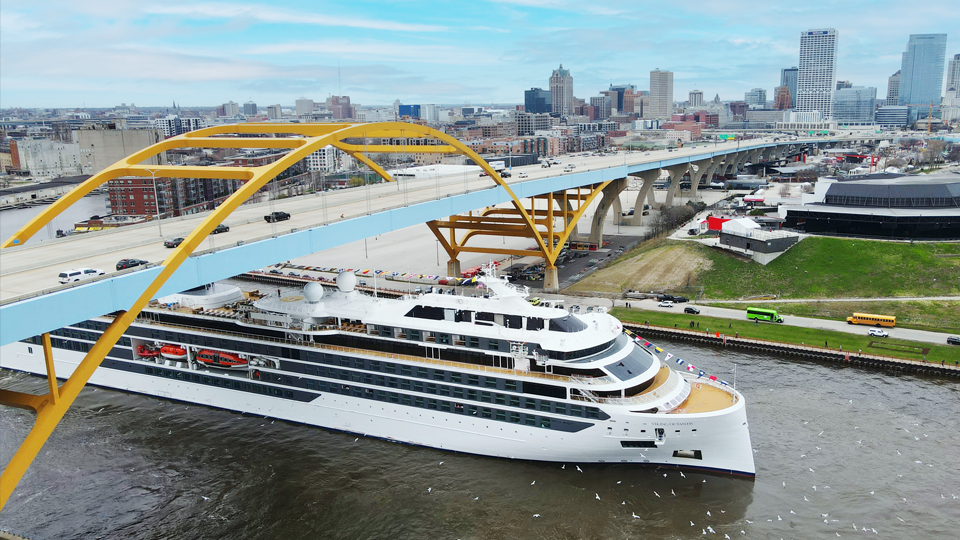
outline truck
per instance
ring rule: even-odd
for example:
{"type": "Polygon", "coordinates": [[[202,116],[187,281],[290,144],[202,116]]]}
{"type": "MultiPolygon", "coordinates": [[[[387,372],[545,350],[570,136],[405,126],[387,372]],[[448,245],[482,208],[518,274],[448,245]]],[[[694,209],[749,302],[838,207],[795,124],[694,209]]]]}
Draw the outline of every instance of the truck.
{"type": "Polygon", "coordinates": [[[492,162],[489,162],[489,164],[493,169],[494,170],[498,172],[502,171],[506,169],[505,162],[503,161],[496,161],[492,162]]]}
{"type": "Polygon", "coordinates": [[[289,213],[281,211],[276,211],[264,216],[265,222],[272,223],[287,220],[291,217],[289,213]]]}

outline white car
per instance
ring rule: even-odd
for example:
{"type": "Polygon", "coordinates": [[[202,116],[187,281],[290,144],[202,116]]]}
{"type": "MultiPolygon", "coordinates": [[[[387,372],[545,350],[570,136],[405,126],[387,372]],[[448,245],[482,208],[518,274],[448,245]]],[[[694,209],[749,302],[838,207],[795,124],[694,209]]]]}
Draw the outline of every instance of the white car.
{"type": "Polygon", "coordinates": [[[671,308],[674,306],[674,302],[669,300],[663,300],[665,301],[661,301],[658,305],[658,307],[662,307],[671,308]]]}
{"type": "Polygon", "coordinates": [[[59,283],[63,284],[81,281],[106,274],[103,270],[86,268],[80,268],[78,269],[72,269],[64,271],[59,274],[59,283]]]}
{"type": "Polygon", "coordinates": [[[528,178],[528,174],[524,172],[520,172],[522,173],[519,173],[518,178],[528,178]]]}
{"type": "Polygon", "coordinates": [[[883,329],[875,328],[871,328],[867,330],[869,336],[884,337],[888,337],[889,333],[883,329]]]}

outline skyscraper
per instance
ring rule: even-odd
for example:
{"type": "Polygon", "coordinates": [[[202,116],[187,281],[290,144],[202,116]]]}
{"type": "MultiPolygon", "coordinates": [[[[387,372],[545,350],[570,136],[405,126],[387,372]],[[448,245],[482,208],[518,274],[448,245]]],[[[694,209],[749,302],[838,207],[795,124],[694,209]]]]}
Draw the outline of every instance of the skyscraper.
{"type": "Polygon", "coordinates": [[[885,105],[888,106],[899,106],[899,94],[901,71],[899,70],[888,78],[888,87],[885,105]]]}
{"type": "Polygon", "coordinates": [[[745,93],[745,100],[748,104],[755,105],[765,106],[767,98],[766,90],[762,88],[755,88],[745,93]]]}
{"type": "Polygon", "coordinates": [[[243,114],[247,116],[252,116],[258,114],[258,109],[256,103],[251,101],[243,103],[243,114]]]}
{"type": "Polygon", "coordinates": [[[552,112],[564,115],[572,114],[573,98],[573,78],[569,70],[563,69],[561,63],[559,68],[554,70],[549,80],[549,85],[552,103],[552,112]]]}
{"type": "Polygon", "coordinates": [[[791,101],[790,102],[790,108],[795,108],[796,106],[798,71],[798,67],[793,67],[789,68],[785,68],[781,70],[781,81],[780,86],[785,86],[789,91],[791,101]]]}
{"type": "MultiPolygon", "coordinates": [[[[615,85],[611,84],[606,95],[610,95],[612,100],[613,96],[608,92],[616,92],[616,100],[611,105],[611,107],[616,109],[620,114],[624,113],[626,108],[624,104],[624,95],[628,90],[632,92],[636,90],[635,85],[629,84],[615,85]]],[[[631,110],[626,112],[632,112],[631,110]]]]}
{"type": "Polygon", "coordinates": [[[690,107],[699,107],[703,105],[703,92],[699,90],[693,90],[689,92],[689,98],[688,102],[690,107]]]}
{"type": "Polygon", "coordinates": [[[532,88],[524,92],[524,103],[526,112],[535,114],[542,113],[548,113],[552,112],[552,100],[550,91],[546,91],[540,88],[532,88]]]}
{"type": "Polygon", "coordinates": [[[943,73],[947,34],[912,34],[909,38],[906,51],[902,54],[902,60],[899,98],[899,105],[911,106],[910,113],[910,122],[929,115],[929,109],[918,106],[932,103],[935,108],[939,106],[942,93],[943,73]]]}
{"type": "Polygon", "coordinates": [[[313,111],[315,106],[313,100],[304,97],[300,97],[295,101],[296,111],[296,115],[304,115],[311,114],[313,111]]]}
{"type": "Polygon", "coordinates": [[[775,88],[775,101],[774,108],[780,110],[787,110],[791,108],[791,98],[788,87],[783,85],[775,88]]]}
{"type": "Polygon", "coordinates": [[[656,69],[650,72],[650,84],[651,106],[653,118],[670,119],[673,112],[673,72],[656,69]]]}
{"type": "Polygon", "coordinates": [[[949,63],[947,74],[947,90],[953,88],[960,91],[960,54],[955,54],[953,58],[949,63]]]}
{"type": "Polygon", "coordinates": [[[613,99],[608,95],[600,95],[602,96],[590,97],[590,105],[594,107],[595,115],[595,119],[602,120],[610,117],[613,103],[613,99]]]}
{"type": "Polygon", "coordinates": [[[796,104],[797,112],[819,112],[822,119],[832,118],[833,94],[835,90],[836,62],[836,49],[838,34],[835,29],[813,29],[801,33],[796,104]]]}

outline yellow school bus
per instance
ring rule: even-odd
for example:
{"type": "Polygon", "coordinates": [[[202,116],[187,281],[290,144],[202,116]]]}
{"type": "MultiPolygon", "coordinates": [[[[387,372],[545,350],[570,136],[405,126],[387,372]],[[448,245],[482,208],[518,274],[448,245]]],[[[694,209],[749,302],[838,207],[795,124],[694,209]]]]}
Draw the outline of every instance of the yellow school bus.
{"type": "Polygon", "coordinates": [[[848,324],[862,324],[876,326],[894,327],[896,323],[896,316],[891,316],[862,313],[853,313],[853,317],[847,317],[848,324]]]}

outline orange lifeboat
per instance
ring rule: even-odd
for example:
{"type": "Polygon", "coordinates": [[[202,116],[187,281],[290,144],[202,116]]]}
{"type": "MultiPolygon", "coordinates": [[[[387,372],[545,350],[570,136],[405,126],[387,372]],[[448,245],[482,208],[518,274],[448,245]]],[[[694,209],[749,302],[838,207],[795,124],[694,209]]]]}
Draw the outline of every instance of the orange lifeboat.
{"type": "Polygon", "coordinates": [[[177,345],[171,345],[163,345],[160,350],[160,355],[167,359],[178,360],[182,360],[186,359],[187,355],[186,349],[177,345]]]}
{"type": "Polygon", "coordinates": [[[245,369],[248,364],[247,360],[236,354],[227,352],[204,349],[200,351],[196,354],[196,360],[205,365],[216,368],[225,369],[245,369]]]}

